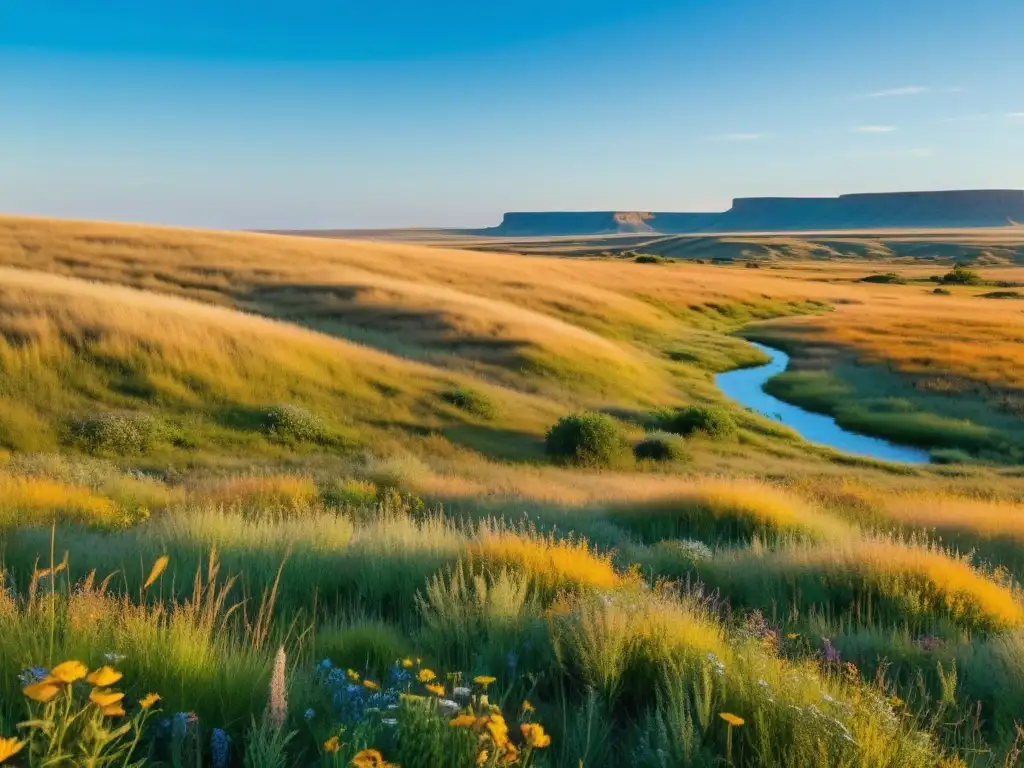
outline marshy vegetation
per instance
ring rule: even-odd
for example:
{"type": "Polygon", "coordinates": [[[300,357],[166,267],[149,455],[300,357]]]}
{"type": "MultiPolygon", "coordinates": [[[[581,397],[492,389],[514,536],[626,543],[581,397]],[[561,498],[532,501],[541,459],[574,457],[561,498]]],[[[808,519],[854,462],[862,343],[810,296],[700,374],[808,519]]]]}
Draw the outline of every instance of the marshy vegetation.
{"type": "Polygon", "coordinates": [[[1023,482],[1011,466],[1019,430],[1010,406],[1020,383],[991,349],[1014,356],[1012,302],[983,302],[991,317],[951,312],[978,300],[968,293],[934,298],[916,285],[835,284],[806,279],[797,271],[678,265],[650,272],[624,261],[569,261],[411,247],[0,219],[0,302],[0,763],[12,765],[433,766],[1003,766],[1016,764],[1024,742],[1023,482]],[[758,331],[800,348],[790,396],[828,407],[850,400],[876,431],[909,424],[948,463],[911,467],[840,457],[724,400],[711,381],[714,371],[758,362],[759,353],[730,334],[755,320],[758,331]],[[957,345],[961,358],[926,343],[913,354],[905,337],[957,345]]]}

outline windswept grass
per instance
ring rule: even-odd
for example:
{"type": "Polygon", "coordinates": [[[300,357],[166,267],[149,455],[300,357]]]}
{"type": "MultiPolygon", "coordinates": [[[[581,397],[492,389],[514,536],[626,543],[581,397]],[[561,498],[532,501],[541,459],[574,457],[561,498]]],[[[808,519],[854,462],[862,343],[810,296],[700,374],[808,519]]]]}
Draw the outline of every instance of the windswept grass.
{"type": "Polygon", "coordinates": [[[636,503],[612,505],[607,512],[612,520],[637,534],[643,541],[652,543],[663,539],[694,538],[714,543],[727,542],[773,541],[788,537],[804,537],[814,539],[836,539],[854,534],[853,527],[812,507],[800,497],[770,485],[748,481],[707,480],[695,483],[690,488],[662,497],[636,503]]]}
{"type": "Polygon", "coordinates": [[[828,546],[796,544],[776,551],[740,551],[716,559],[699,570],[714,585],[720,587],[735,604],[775,612],[786,605],[788,614],[778,617],[793,620],[817,611],[833,617],[845,616],[860,622],[904,624],[926,632],[947,624],[971,630],[998,631],[1020,626],[1024,620],[1024,609],[1012,588],[994,581],[971,564],[967,558],[954,556],[933,546],[922,546],[887,538],[845,540],[828,546]]]}

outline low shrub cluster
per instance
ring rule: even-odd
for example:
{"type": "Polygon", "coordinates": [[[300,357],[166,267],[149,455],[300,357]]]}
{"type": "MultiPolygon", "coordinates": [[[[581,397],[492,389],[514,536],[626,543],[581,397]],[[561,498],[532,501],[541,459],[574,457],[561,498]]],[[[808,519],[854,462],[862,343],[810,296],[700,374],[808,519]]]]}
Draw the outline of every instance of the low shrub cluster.
{"type": "Polygon", "coordinates": [[[601,468],[619,466],[631,458],[629,442],[622,428],[616,420],[605,414],[594,412],[583,412],[563,417],[547,433],[545,445],[547,454],[558,462],[586,468],[601,468]]]}
{"type": "Polygon", "coordinates": [[[137,412],[106,412],[81,417],[73,420],[68,424],[66,441],[79,448],[88,452],[101,455],[137,455],[147,453],[164,436],[165,430],[162,424],[149,414],[137,412]]]}
{"type": "Polygon", "coordinates": [[[736,422],[726,409],[717,406],[705,405],[687,407],[666,415],[661,421],[661,428],[668,432],[685,436],[692,436],[697,435],[717,440],[725,440],[735,437],[738,432],[736,422]]]}
{"type": "Polygon", "coordinates": [[[283,442],[298,442],[321,443],[328,442],[331,436],[330,431],[323,419],[303,408],[290,404],[278,404],[265,407],[260,414],[260,425],[265,434],[271,439],[283,442]]]}
{"type": "Polygon", "coordinates": [[[634,456],[639,460],[665,461],[674,462],[685,461],[691,458],[690,452],[687,448],[685,440],[681,436],[666,432],[655,432],[649,434],[634,446],[634,456]]]}

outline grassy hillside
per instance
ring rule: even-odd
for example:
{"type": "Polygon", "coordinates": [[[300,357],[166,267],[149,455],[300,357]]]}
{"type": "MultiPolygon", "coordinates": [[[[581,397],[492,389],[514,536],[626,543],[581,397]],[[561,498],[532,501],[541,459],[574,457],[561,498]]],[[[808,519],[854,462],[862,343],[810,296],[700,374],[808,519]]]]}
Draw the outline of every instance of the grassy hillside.
{"type": "Polygon", "coordinates": [[[778,270],[521,256],[399,243],[352,242],[8,218],[0,223],[0,749],[14,750],[6,764],[72,764],[87,752],[155,765],[590,766],[742,765],[1013,766],[1020,755],[1024,605],[1019,517],[1024,483],[1011,462],[1019,426],[998,404],[1016,388],[1015,309],[968,286],[938,296],[910,269],[903,284],[868,283],[846,264],[831,275],[810,262],[778,270]],[[713,373],[762,360],[739,333],[771,339],[793,351],[796,368],[775,383],[789,394],[880,431],[917,425],[925,445],[963,451],[960,462],[910,467],[841,456],[723,399],[713,373]],[[968,397],[917,386],[923,375],[979,383],[968,397]]]}

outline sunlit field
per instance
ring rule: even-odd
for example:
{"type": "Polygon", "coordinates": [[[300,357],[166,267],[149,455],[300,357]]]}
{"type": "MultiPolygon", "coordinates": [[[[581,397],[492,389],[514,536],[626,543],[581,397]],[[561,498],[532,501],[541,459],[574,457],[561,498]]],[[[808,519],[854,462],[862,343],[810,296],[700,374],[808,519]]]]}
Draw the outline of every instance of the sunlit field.
{"type": "MultiPolygon", "coordinates": [[[[1005,287],[935,283],[953,261],[780,259],[762,265],[637,262],[614,254],[481,252],[446,243],[368,242],[0,218],[0,764],[18,766],[521,766],[584,768],[699,766],[1013,766],[1024,752],[1024,482],[1018,468],[1024,439],[1017,403],[1023,315],[1014,300],[983,297],[1005,287]],[[723,398],[713,374],[765,360],[744,338],[762,339],[791,351],[793,368],[770,384],[774,391],[863,431],[923,446],[935,461],[912,466],[842,455],[723,398]]],[[[1010,256],[973,265],[983,282],[1024,283],[1010,256]]]]}

